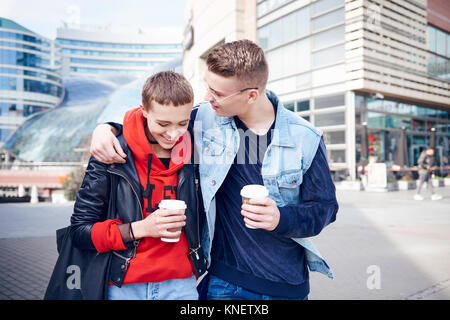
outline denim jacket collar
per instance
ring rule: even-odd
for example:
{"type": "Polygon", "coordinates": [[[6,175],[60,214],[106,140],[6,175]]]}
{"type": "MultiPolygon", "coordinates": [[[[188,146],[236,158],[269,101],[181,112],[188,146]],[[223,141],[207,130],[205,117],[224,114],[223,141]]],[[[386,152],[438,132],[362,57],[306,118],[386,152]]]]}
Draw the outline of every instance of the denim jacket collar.
{"type": "Polygon", "coordinates": [[[272,139],[272,145],[275,145],[283,147],[294,147],[294,144],[292,140],[291,135],[289,131],[289,120],[287,116],[286,111],[284,106],[276,95],[271,91],[267,90],[267,95],[268,99],[273,103],[271,104],[277,105],[277,109],[275,127],[274,133],[272,139]]]}

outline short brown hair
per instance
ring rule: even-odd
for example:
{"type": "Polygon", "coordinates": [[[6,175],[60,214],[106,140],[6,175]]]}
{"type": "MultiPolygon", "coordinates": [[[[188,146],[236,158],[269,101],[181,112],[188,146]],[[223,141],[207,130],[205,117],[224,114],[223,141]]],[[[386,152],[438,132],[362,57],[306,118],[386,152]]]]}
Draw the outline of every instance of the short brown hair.
{"type": "Polygon", "coordinates": [[[142,95],[142,105],[147,111],[151,106],[151,102],[155,101],[160,104],[164,105],[173,104],[174,106],[178,106],[193,102],[194,96],[192,87],[185,77],[178,73],[170,71],[163,71],[155,74],[148,78],[143,86],[142,95]]]}
{"type": "Polygon", "coordinates": [[[247,86],[252,87],[257,87],[260,89],[264,89],[266,85],[268,77],[268,66],[264,55],[264,51],[257,45],[253,42],[249,40],[239,40],[232,42],[223,44],[215,48],[208,54],[207,61],[208,70],[216,74],[226,77],[230,77],[235,76],[247,86]]]}

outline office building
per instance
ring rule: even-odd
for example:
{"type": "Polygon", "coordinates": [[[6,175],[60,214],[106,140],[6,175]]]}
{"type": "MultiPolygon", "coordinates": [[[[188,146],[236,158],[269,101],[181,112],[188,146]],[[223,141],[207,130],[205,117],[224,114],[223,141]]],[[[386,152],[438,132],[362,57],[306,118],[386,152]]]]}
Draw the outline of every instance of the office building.
{"type": "Polygon", "coordinates": [[[61,102],[64,96],[64,89],[60,73],[61,67],[61,55],[59,45],[53,41],[31,31],[11,20],[0,17],[0,136],[1,145],[30,115],[53,108],[61,102]]]}
{"type": "MultiPolygon", "coordinates": [[[[275,91],[287,108],[297,113],[323,131],[331,169],[351,179],[356,179],[356,169],[361,160],[361,133],[363,124],[367,124],[370,137],[370,157],[386,163],[389,167],[394,164],[394,155],[402,128],[406,129],[408,149],[409,165],[416,166],[420,150],[428,146],[432,128],[436,129],[438,165],[445,164],[449,155],[450,131],[450,35],[450,2],[434,0],[277,0],[260,0],[256,1],[236,1],[235,17],[242,15],[240,8],[254,4],[255,24],[247,24],[245,28],[256,29],[256,42],[264,49],[269,66],[268,89],[275,91]]],[[[208,16],[196,11],[202,5],[207,6],[208,1],[197,1],[186,11],[196,18],[186,22],[190,26],[211,24],[222,17],[223,12],[208,16]]],[[[208,44],[229,40],[214,29],[207,29],[208,44]]],[[[253,32],[240,28],[242,24],[233,24],[237,36],[230,40],[240,39],[253,32]]],[[[193,46],[185,53],[202,47],[202,39],[194,34],[193,46]]],[[[184,65],[192,63],[192,59],[185,59],[184,65]]]]}
{"type": "Polygon", "coordinates": [[[58,28],[56,42],[62,47],[63,66],[62,75],[78,75],[89,76],[119,74],[142,76],[158,65],[180,57],[182,53],[181,42],[181,36],[169,30],[158,30],[143,32],[136,28],[126,29],[127,33],[93,26],[77,26],[77,28],[71,27],[58,28]]]}

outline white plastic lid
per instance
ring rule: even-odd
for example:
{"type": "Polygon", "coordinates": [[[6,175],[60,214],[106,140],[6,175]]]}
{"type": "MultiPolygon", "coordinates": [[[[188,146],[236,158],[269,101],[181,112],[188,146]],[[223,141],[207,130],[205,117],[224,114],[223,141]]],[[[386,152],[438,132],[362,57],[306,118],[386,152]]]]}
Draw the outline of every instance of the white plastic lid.
{"type": "Polygon", "coordinates": [[[162,200],[159,204],[159,208],[164,209],[178,210],[187,208],[187,206],[183,200],[178,200],[164,199],[166,200],[162,200]]]}
{"type": "Polygon", "coordinates": [[[268,197],[269,193],[269,192],[265,186],[261,185],[247,185],[242,188],[240,193],[242,197],[249,198],[264,198],[268,197]]]}

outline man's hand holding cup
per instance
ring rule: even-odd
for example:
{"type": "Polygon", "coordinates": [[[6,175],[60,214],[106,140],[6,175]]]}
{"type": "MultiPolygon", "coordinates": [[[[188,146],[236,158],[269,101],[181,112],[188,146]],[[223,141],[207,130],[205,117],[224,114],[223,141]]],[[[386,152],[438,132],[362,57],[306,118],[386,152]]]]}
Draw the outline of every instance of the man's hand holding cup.
{"type": "Polygon", "coordinates": [[[241,213],[244,217],[245,224],[248,228],[255,229],[259,228],[271,231],[277,227],[280,219],[280,212],[274,200],[268,198],[268,191],[264,186],[254,185],[248,185],[241,190],[241,194],[243,202],[241,213]]]}

